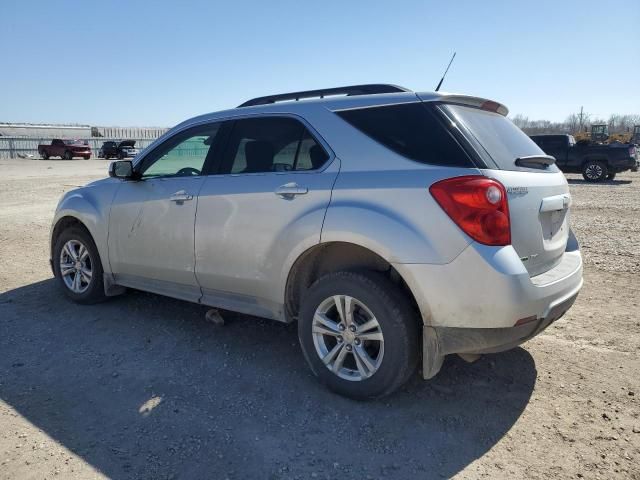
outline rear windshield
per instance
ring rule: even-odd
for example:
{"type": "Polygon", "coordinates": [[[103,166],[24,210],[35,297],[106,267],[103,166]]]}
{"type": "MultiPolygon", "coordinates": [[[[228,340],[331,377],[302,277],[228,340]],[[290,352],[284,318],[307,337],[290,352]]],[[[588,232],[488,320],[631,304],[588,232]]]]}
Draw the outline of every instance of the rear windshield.
{"type": "MultiPolygon", "coordinates": [[[[499,114],[477,108],[458,105],[445,105],[443,109],[453,115],[457,123],[464,127],[473,137],[498,168],[504,170],[529,170],[515,165],[515,160],[520,157],[535,155],[545,155],[544,151],[521,130],[507,118],[499,114]]],[[[558,171],[557,166],[553,165],[544,170],[548,172],[558,171]]]]}
{"type": "Polygon", "coordinates": [[[469,167],[474,166],[468,156],[445,126],[444,119],[438,118],[432,106],[425,105],[421,102],[338,111],[335,113],[371,138],[393,151],[409,159],[423,163],[438,165],[469,167]]]}

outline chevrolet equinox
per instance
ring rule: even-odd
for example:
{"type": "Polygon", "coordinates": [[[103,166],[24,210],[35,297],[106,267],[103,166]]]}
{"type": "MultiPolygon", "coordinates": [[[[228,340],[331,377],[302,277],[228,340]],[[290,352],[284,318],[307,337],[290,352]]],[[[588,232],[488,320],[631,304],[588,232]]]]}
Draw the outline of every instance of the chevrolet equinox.
{"type": "Polygon", "coordinates": [[[373,398],[389,394],[406,382],[419,366],[425,380],[437,374],[447,354],[457,354],[470,359],[479,354],[509,350],[541,332],[570,308],[583,284],[580,248],[569,226],[571,199],[566,179],[549,157],[506,117],[508,109],[494,101],[458,94],[416,93],[398,86],[375,84],[276,95],[252,99],[234,109],[199,116],[177,125],[132,160],[112,162],[107,178],[66,193],[58,204],[51,231],[51,265],[65,293],[77,303],[95,303],[133,288],[205,305],[285,322],[297,321],[300,347],[313,373],[332,390],[353,398],[373,398]]]}

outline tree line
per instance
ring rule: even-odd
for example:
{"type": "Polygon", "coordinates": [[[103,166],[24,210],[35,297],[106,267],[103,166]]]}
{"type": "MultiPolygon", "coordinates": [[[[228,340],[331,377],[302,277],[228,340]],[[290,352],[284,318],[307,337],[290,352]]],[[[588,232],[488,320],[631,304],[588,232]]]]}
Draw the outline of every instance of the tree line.
{"type": "Polygon", "coordinates": [[[511,119],[516,125],[529,135],[538,134],[575,134],[582,131],[590,131],[591,124],[608,124],[610,134],[632,132],[634,125],[640,125],[640,115],[636,114],[613,114],[607,119],[592,116],[586,113],[579,114],[575,113],[568,116],[564,121],[558,122],[554,122],[547,120],[533,120],[526,116],[519,114],[515,115],[511,119]]]}

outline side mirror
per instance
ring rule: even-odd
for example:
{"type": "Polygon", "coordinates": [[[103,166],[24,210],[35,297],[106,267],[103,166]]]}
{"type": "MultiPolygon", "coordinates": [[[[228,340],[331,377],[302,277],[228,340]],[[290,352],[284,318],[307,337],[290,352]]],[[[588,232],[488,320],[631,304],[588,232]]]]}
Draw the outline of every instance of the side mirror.
{"type": "Polygon", "coordinates": [[[113,161],[109,166],[109,176],[115,178],[128,179],[133,178],[133,166],[131,161],[127,160],[113,161]]]}

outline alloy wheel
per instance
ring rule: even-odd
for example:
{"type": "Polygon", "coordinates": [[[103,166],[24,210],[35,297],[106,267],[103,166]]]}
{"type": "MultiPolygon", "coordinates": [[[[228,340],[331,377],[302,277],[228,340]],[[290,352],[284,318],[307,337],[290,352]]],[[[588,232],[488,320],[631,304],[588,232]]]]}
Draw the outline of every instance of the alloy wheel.
{"type": "Polygon", "coordinates": [[[313,339],[316,352],[327,368],[340,378],[352,381],[362,381],[372,376],[379,368],[382,362],[384,354],[384,338],[380,324],[369,308],[362,302],[353,297],[342,295],[336,295],[326,299],[320,303],[315,312],[312,324],[313,339]]]}
{"type": "Polygon", "coordinates": [[[79,294],[84,293],[89,287],[91,283],[93,272],[91,258],[88,250],[84,244],[77,240],[69,240],[64,245],[61,251],[59,261],[60,269],[60,273],[65,284],[72,292],[79,294]]]}
{"type": "Polygon", "coordinates": [[[603,170],[601,166],[597,164],[591,164],[586,167],[585,174],[589,179],[595,180],[601,178],[603,174],[603,170]]]}

